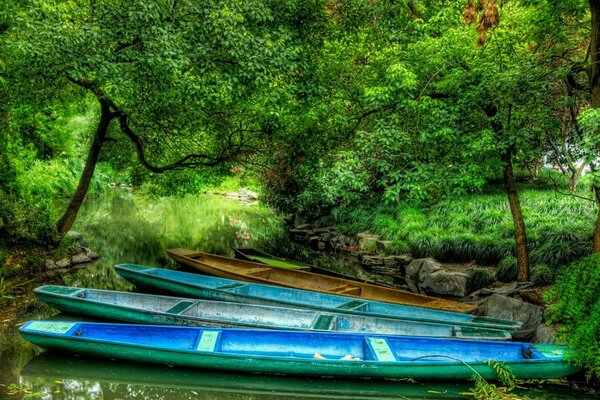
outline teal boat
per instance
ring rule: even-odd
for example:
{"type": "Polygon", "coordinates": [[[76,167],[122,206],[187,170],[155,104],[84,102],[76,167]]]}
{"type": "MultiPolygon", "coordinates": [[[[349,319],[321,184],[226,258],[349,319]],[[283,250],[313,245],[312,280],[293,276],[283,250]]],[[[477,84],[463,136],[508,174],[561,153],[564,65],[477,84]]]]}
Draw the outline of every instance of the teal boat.
{"type": "Polygon", "coordinates": [[[397,335],[436,337],[450,337],[466,339],[511,340],[510,333],[500,330],[467,327],[445,324],[428,323],[358,315],[334,313],[304,309],[299,309],[205,300],[193,300],[185,298],[161,296],[156,295],[49,285],[37,287],[34,291],[37,298],[64,312],[127,322],[151,324],[168,324],[188,326],[244,327],[270,329],[373,333],[397,335]]]}
{"type": "Polygon", "coordinates": [[[132,264],[115,265],[116,272],[123,277],[141,288],[165,292],[181,296],[233,302],[297,308],[307,308],[330,312],[425,322],[441,323],[474,328],[484,328],[504,330],[514,333],[521,326],[519,322],[423,308],[359,299],[355,299],[342,296],[296,289],[244,282],[228,279],[132,264]]]}
{"type": "Polygon", "coordinates": [[[19,329],[22,336],[32,343],[49,350],[141,362],[188,367],[262,373],[363,378],[398,378],[452,380],[470,379],[474,373],[486,379],[497,379],[490,362],[497,361],[510,368],[515,377],[521,379],[541,379],[558,378],[577,372],[577,369],[564,360],[564,349],[560,346],[512,342],[482,341],[361,334],[243,329],[212,329],[208,328],[101,323],[48,321],[29,321],[19,329]]]}

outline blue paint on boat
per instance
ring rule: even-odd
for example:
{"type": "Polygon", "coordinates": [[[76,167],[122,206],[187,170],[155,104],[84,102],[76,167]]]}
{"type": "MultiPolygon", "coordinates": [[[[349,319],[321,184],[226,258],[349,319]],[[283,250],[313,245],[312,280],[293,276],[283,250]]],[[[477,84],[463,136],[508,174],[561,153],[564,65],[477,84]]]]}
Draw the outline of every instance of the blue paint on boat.
{"type": "Polygon", "coordinates": [[[487,377],[494,377],[494,372],[486,362],[493,360],[502,362],[511,367],[518,377],[558,377],[577,371],[564,361],[562,346],[535,345],[528,343],[445,339],[433,338],[317,332],[234,329],[191,328],[187,327],[101,323],[49,321],[30,321],[18,329],[24,338],[45,348],[108,357],[114,357],[139,361],[208,368],[218,368],[261,372],[389,377],[419,377],[440,378],[439,374],[456,379],[467,379],[475,370],[487,377]]]}
{"type": "Polygon", "coordinates": [[[475,327],[482,327],[505,330],[514,332],[521,326],[520,322],[471,315],[403,305],[359,299],[317,292],[259,284],[214,277],[198,274],[132,264],[120,264],[115,266],[115,271],[136,284],[151,285],[157,285],[156,288],[178,294],[191,295],[210,299],[270,305],[282,305],[364,315],[428,322],[444,323],[475,327]],[[161,281],[168,285],[159,285],[161,281]],[[145,275],[148,279],[143,279],[145,275]]]}

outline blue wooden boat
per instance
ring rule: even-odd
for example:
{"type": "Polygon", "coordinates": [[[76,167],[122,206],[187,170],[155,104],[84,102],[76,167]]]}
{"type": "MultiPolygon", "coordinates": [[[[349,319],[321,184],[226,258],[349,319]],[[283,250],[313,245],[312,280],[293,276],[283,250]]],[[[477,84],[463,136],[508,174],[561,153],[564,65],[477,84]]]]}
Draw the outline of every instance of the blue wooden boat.
{"type": "Polygon", "coordinates": [[[58,309],[65,312],[127,322],[151,324],[168,324],[188,326],[248,327],[252,328],[371,333],[435,337],[451,337],[467,339],[510,340],[512,335],[505,331],[481,328],[463,327],[454,325],[419,322],[369,316],[335,313],[305,309],[298,309],[206,300],[193,300],[185,298],[61,286],[48,285],[39,287],[34,290],[36,297],[58,309]]]}
{"type": "Polygon", "coordinates": [[[114,358],[149,363],[168,364],[177,366],[279,374],[384,378],[441,379],[465,380],[476,373],[486,379],[495,379],[496,375],[489,362],[493,360],[504,363],[519,379],[560,378],[579,370],[564,360],[564,350],[561,346],[511,342],[477,341],[413,337],[317,332],[234,329],[216,329],[168,326],[49,321],[30,321],[20,328],[21,335],[27,340],[46,349],[107,358],[114,358]]]}
{"type": "Polygon", "coordinates": [[[131,264],[114,265],[117,273],[139,287],[166,292],[181,296],[232,302],[314,309],[332,312],[426,322],[442,323],[470,327],[497,329],[515,332],[522,325],[518,322],[410,306],[351,298],[323,293],[251,283],[172,270],[131,264]]]}

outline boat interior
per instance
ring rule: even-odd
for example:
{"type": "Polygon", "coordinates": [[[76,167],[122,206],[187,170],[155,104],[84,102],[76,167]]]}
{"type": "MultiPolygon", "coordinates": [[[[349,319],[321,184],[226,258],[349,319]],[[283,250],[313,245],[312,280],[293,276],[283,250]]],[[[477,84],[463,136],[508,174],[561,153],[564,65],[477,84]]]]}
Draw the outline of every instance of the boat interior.
{"type": "Polygon", "coordinates": [[[53,321],[33,321],[23,328],[29,331],[79,337],[91,340],[128,344],[136,346],[146,346],[179,351],[194,351],[244,355],[265,356],[354,361],[360,360],[386,362],[397,362],[401,361],[455,363],[483,362],[493,359],[500,359],[508,361],[518,361],[549,358],[529,343],[465,341],[432,338],[367,335],[342,335],[334,333],[327,333],[292,331],[272,331],[213,329],[120,324],[78,323],[69,323],[53,321]]]}

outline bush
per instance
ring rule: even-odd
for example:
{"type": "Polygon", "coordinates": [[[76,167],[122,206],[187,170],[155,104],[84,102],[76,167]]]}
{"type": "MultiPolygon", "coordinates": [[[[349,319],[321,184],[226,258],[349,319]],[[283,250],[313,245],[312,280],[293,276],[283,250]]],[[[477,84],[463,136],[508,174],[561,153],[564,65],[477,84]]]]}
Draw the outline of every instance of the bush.
{"type": "Polygon", "coordinates": [[[517,261],[516,257],[510,256],[501,260],[496,269],[496,279],[503,282],[508,282],[513,281],[517,279],[518,271],[517,261]]]}
{"type": "Polygon", "coordinates": [[[34,205],[30,203],[17,199],[14,195],[8,195],[0,190],[0,237],[2,237],[6,245],[16,245],[25,246],[28,244],[36,244],[46,246],[53,243],[55,232],[54,226],[51,220],[50,215],[49,206],[42,201],[34,205]]]}
{"type": "Polygon", "coordinates": [[[531,271],[530,278],[531,282],[536,286],[544,286],[553,283],[555,279],[555,272],[552,268],[545,264],[535,264],[531,266],[530,273],[531,271]]]}
{"type": "Polygon", "coordinates": [[[600,322],[600,254],[593,254],[579,260],[564,268],[559,275],[557,282],[546,294],[546,301],[552,304],[550,321],[554,323],[560,322],[564,324],[560,329],[560,339],[566,342],[570,349],[568,357],[576,365],[588,369],[588,378],[600,378],[600,322]]]}
{"type": "Polygon", "coordinates": [[[406,254],[410,253],[410,247],[408,243],[402,240],[393,240],[383,251],[384,254],[389,255],[395,255],[406,254]]]}
{"type": "Polygon", "coordinates": [[[495,279],[492,273],[488,269],[484,268],[478,268],[473,270],[467,281],[467,289],[469,293],[473,292],[482,288],[490,285],[494,283],[495,279]]]}

